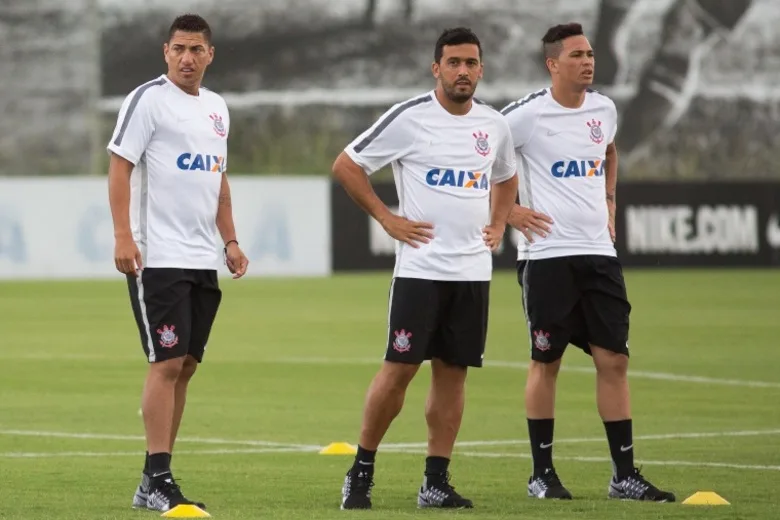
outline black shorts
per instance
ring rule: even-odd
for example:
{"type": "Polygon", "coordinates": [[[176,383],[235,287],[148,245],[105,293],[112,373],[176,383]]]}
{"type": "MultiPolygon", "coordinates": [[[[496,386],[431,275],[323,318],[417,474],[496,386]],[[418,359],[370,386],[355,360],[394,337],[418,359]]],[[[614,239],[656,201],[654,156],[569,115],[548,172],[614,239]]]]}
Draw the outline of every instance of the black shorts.
{"type": "Polygon", "coordinates": [[[144,268],[139,277],[127,276],[132,308],[138,328],[143,349],[150,363],[162,361],[189,355],[201,363],[206,346],[221,300],[221,295],[216,270],[204,270],[169,268],[144,268]]]}
{"type": "Polygon", "coordinates": [[[518,278],[523,294],[523,302],[531,343],[532,360],[548,363],[560,359],[569,342],[591,355],[590,344],[615,352],[628,355],[629,318],[631,306],[628,302],[621,264],[617,258],[603,255],[582,255],[536,260],[519,261],[517,265],[518,278]]]}
{"type": "Polygon", "coordinates": [[[451,365],[481,367],[482,363],[487,332],[490,281],[439,281],[410,278],[394,278],[390,289],[388,342],[385,361],[420,365],[425,360],[437,358],[451,365]]]}

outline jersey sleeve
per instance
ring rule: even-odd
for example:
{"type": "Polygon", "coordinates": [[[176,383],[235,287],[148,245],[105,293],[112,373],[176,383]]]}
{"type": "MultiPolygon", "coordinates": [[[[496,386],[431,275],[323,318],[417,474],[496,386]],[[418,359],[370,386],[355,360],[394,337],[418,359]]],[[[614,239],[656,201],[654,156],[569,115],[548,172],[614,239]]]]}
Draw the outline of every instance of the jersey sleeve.
{"type": "Polygon", "coordinates": [[[618,121],[619,117],[617,111],[617,109],[613,101],[610,104],[610,112],[613,119],[613,123],[610,129],[611,133],[607,143],[610,144],[614,143],[617,134],[618,128],[618,121]]]}
{"type": "MultiPolygon", "coordinates": [[[[223,99],[224,111],[224,115],[223,120],[225,127],[225,139],[228,140],[230,136],[231,122],[229,109],[226,102],[225,103],[223,99]]],[[[229,145],[226,149],[225,156],[223,159],[222,169],[222,173],[227,173],[229,152],[229,145]]]]}
{"type": "Polygon", "coordinates": [[[135,165],[145,151],[153,135],[155,126],[154,107],[153,95],[141,87],[126,97],[120,109],[112,136],[106,149],[126,159],[135,165]]]}
{"type": "Polygon", "coordinates": [[[345,149],[345,153],[369,175],[374,173],[392,162],[401,158],[408,153],[414,143],[417,132],[412,120],[406,111],[404,104],[397,104],[386,112],[369,128],[352,141],[345,149]]]}
{"type": "Polygon", "coordinates": [[[531,139],[535,124],[535,112],[527,103],[525,99],[508,104],[501,112],[508,123],[513,144],[515,149],[521,149],[531,139]]]}
{"type": "Polygon", "coordinates": [[[500,118],[499,124],[503,134],[496,151],[496,157],[491,177],[491,183],[499,183],[508,180],[517,173],[516,154],[510,129],[505,118],[500,118]]]}

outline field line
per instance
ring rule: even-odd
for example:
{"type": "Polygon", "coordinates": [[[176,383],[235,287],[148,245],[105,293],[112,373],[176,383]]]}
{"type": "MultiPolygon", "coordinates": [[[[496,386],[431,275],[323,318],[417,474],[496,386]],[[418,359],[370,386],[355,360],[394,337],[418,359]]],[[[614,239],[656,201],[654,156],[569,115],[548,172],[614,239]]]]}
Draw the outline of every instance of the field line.
{"type": "MultiPolygon", "coordinates": [[[[104,452],[82,451],[48,452],[0,452],[0,458],[56,458],[79,457],[121,457],[125,456],[134,457],[143,457],[144,453],[143,449],[134,451],[124,451],[104,452]]],[[[176,450],[176,455],[222,455],[245,454],[293,453],[303,453],[315,451],[313,450],[293,447],[289,448],[278,447],[280,448],[234,449],[183,450],[176,450]]]]}
{"type": "MultiPolygon", "coordinates": [[[[214,445],[254,446],[268,448],[272,450],[299,450],[303,452],[320,450],[322,446],[315,444],[305,444],[283,443],[260,440],[243,440],[216,438],[192,437],[181,437],[176,443],[184,443],[214,445]]],[[[8,429],[0,431],[0,435],[11,436],[97,440],[144,441],[144,437],[140,435],[107,434],[8,429]]],[[[686,432],[659,434],[650,434],[634,436],[634,440],[665,440],[763,436],[780,435],[780,429],[771,429],[767,430],[751,430],[708,432],[686,432]]],[[[509,439],[507,440],[490,440],[458,441],[455,447],[505,446],[518,445],[526,445],[528,439],[509,439]]],[[[555,444],[594,443],[606,442],[604,436],[597,437],[579,437],[555,439],[555,444]]],[[[387,443],[382,445],[383,450],[398,450],[425,448],[428,444],[422,441],[413,443],[387,443]]]]}
{"type": "MultiPolygon", "coordinates": [[[[742,464],[719,462],[704,462],[669,460],[651,460],[637,459],[635,464],[640,465],[669,466],[681,466],[707,468],[718,468],[765,471],[780,471],[780,465],[758,465],[742,464]]],[[[469,451],[463,452],[458,451],[454,455],[479,458],[509,458],[532,459],[532,455],[525,453],[512,453],[478,452],[469,451]]],[[[557,454],[554,459],[567,461],[597,463],[611,463],[611,459],[607,457],[558,456],[557,454]]],[[[396,451],[396,453],[408,453],[423,454],[428,453],[424,450],[416,450],[410,450],[396,451]]]]}
{"type": "MultiPolygon", "coordinates": [[[[629,369],[629,379],[646,379],[685,383],[752,388],[780,389],[780,382],[713,377],[696,375],[637,370],[629,369]]],[[[257,359],[256,363],[281,364],[302,364],[345,365],[373,365],[378,367],[382,361],[382,357],[370,358],[336,358],[314,357],[283,357],[268,359],[257,359]]],[[[60,355],[36,354],[7,356],[0,353],[0,359],[57,359],[80,360],[110,359],[117,360],[116,356],[70,355],[60,355]]],[[[485,360],[484,367],[516,369],[525,370],[528,366],[527,362],[498,360],[485,360]]],[[[586,366],[572,366],[562,365],[561,370],[565,372],[595,374],[595,368],[586,366]]]]}
{"type": "MultiPolygon", "coordinates": [[[[644,465],[709,468],[733,469],[763,471],[780,471],[780,465],[756,465],[719,462],[703,462],[668,460],[640,460],[636,464],[644,465]]],[[[0,453],[0,458],[33,458],[37,459],[46,458],[109,457],[122,457],[126,456],[139,457],[144,453],[140,451],[106,452],[15,452],[0,453]]],[[[177,454],[198,455],[235,455],[289,453],[306,453],[312,450],[299,448],[267,448],[260,449],[187,450],[177,451],[177,454]]],[[[521,453],[467,452],[456,452],[456,455],[461,456],[479,458],[510,458],[531,459],[532,455],[521,453]]],[[[604,457],[586,457],[556,456],[557,460],[592,463],[610,463],[611,459],[604,457]]],[[[389,450],[393,453],[416,454],[425,454],[426,450],[416,449],[410,449],[400,450],[389,450]]]]}
{"type": "MultiPolygon", "coordinates": [[[[673,433],[665,434],[650,434],[633,436],[634,440],[663,440],[735,437],[743,437],[771,435],[780,435],[780,428],[770,430],[755,430],[708,432],[673,433]]],[[[459,441],[455,444],[458,447],[502,446],[511,445],[524,445],[528,443],[528,439],[511,439],[507,440],[493,440],[459,441]]],[[[564,438],[554,440],[554,444],[587,443],[597,443],[606,442],[605,436],[598,437],[564,438]]],[[[383,444],[383,449],[395,449],[422,448],[426,447],[428,443],[407,443],[383,444]]]]}
{"type": "MultiPolygon", "coordinates": [[[[780,383],[776,382],[736,379],[720,378],[692,375],[636,370],[629,369],[628,375],[630,379],[648,379],[687,383],[756,388],[780,388],[780,383]]],[[[273,363],[300,364],[349,365],[380,365],[382,361],[380,358],[335,358],[313,357],[286,357],[266,361],[273,363]]],[[[519,369],[528,369],[528,363],[524,362],[493,360],[486,360],[483,365],[487,367],[519,369]]],[[[564,372],[595,374],[595,369],[591,367],[579,366],[568,366],[564,364],[560,368],[564,372]]]]}
{"type": "MultiPolygon", "coordinates": [[[[53,438],[61,438],[97,440],[140,441],[144,441],[145,437],[141,435],[127,435],[88,433],[47,431],[9,429],[7,430],[0,430],[0,435],[13,436],[23,436],[53,438]]],[[[319,449],[320,447],[316,445],[312,445],[276,442],[260,440],[242,440],[215,438],[189,437],[176,438],[177,443],[209,444],[222,445],[256,446],[282,448],[291,448],[300,449],[306,451],[319,449]]]]}

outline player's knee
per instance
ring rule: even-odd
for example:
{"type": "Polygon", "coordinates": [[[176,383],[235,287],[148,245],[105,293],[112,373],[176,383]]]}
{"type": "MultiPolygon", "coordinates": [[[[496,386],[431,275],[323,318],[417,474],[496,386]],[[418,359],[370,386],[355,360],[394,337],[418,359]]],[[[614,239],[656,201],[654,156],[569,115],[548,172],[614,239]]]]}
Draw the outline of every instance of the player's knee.
{"type": "Polygon", "coordinates": [[[599,376],[604,377],[613,377],[617,378],[626,376],[628,370],[629,358],[624,354],[610,351],[602,348],[592,347],[594,363],[599,376]]]}
{"type": "Polygon", "coordinates": [[[560,369],[562,358],[559,357],[548,362],[546,361],[531,360],[529,364],[529,379],[541,380],[556,379],[560,369]]]}
{"type": "Polygon", "coordinates": [[[404,392],[414,377],[420,365],[394,362],[385,362],[382,367],[379,374],[380,383],[384,391],[404,392]]]}
{"type": "Polygon", "coordinates": [[[184,356],[153,363],[150,366],[150,376],[168,381],[175,382],[179,377],[184,367],[185,357],[184,356]]]}
{"type": "Polygon", "coordinates": [[[445,387],[461,387],[464,385],[468,370],[467,366],[439,358],[431,359],[432,378],[433,384],[445,387]]]}
{"type": "Polygon", "coordinates": [[[183,363],[182,368],[180,372],[178,377],[178,381],[188,381],[192,378],[196,371],[198,367],[198,363],[196,359],[191,356],[186,356],[183,363]]]}

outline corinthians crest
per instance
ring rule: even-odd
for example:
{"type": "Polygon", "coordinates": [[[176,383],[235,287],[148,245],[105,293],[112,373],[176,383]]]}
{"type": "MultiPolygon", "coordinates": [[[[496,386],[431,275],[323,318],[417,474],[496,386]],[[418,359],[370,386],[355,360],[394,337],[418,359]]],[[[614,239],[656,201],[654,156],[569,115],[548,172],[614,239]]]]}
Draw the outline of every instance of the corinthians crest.
{"type": "Polygon", "coordinates": [[[393,343],[393,349],[401,353],[409,352],[411,345],[409,340],[412,336],[412,332],[406,332],[405,329],[401,329],[401,331],[395,331],[394,333],[396,337],[393,343]]]}
{"type": "Polygon", "coordinates": [[[604,136],[603,131],[601,127],[602,122],[594,119],[590,120],[592,121],[586,123],[590,130],[590,138],[594,143],[599,144],[604,140],[604,136]]]}
{"type": "Polygon", "coordinates": [[[157,330],[157,333],[160,334],[160,343],[162,347],[167,348],[171,348],[178,344],[178,337],[175,333],[175,326],[171,326],[163,325],[163,328],[157,330]]]}
{"type": "Polygon", "coordinates": [[[534,338],[534,346],[539,350],[544,352],[545,351],[550,350],[551,346],[548,337],[549,339],[550,334],[541,330],[533,332],[534,338]]]}
{"type": "Polygon", "coordinates": [[[209,116],[213,123],[213,127],[216,133],[221,137],[225,137],[226,133],[226,128],[223,121],[221,115],[213,113],[209,116]]]}
{"type": "Polygon", "coordinates": [[[484,134],[480,131],[472,134],[476,141],[475,148],[478,154],[484,157],[488,155],[491,150],[490,145],[488,140],[489,134],[484,134]]]}

